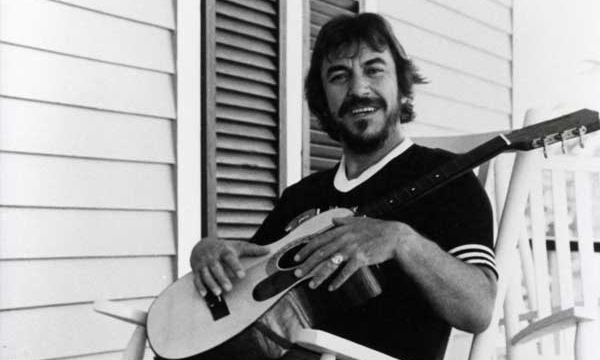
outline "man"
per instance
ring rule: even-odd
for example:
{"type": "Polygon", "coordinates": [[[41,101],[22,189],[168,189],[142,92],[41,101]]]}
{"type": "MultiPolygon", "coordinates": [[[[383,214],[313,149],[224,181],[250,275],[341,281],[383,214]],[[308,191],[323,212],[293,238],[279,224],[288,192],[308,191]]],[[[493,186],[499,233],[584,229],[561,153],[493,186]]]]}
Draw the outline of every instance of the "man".
{"type": "MultiPolygon", "coordinates": [[[[357,270],[366,266],[377,266],[385,276],[383,294],[320,327],[401,359],[437,359],[442,358],[451,326],[474,333],[483,331],[489,325],[496,289],[496,274],[492,250],[492,222],[490,206],[484,191],[473,174],[468,174],[426,196],[407,211],[386,214],[377,218],[361,216],[334,219],[335,227],[317,236],[297,254],[295,260],[302,264],[296,270],[296,276],[313,275],[309,287],[320,289],[325,282],[328,291],[335,291],[357,270]]],[[[231,290],[233,277],[244,277],[244,272],[239,261],[239,257],[264,255],[267,251],[260,246],[278,240],[286,234],[286,224],[309,209],[326,210],[333,207],[353,208],[363,206],[420,177],[452,158],[450,153],[417,146],[405,137],[401,123],[412,120],[412,85],[423,81],[383,18],[375,14],[364,13],[353,17],[345,16],[336,18],[324,25],[316,41],[305,86],[309,107],[332,138],[340,141],[344,155],[337,167],[308,177],[285,190],[280,200],[250,242],[205,239],[198,243],[191,255],[191,264],[196,275],[195,284],[202,296],[211,291],[216,294],[231,290]]]]}

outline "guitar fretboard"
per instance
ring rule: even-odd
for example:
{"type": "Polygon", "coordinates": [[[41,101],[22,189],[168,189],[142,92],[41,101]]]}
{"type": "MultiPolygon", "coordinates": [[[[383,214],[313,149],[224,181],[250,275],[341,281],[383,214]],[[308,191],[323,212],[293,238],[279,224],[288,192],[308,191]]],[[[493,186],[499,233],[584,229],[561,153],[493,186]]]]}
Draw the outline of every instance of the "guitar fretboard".
{"type": "Polygon", "coordinates": [[[383,215],[401,211],[424,196],[489,160],[507,149],[509,144],[502,136],[498,136],[466,153],[460,155],[431,172],[397,191],[387,196],[369,204],[358,208],[357,213],[373,217],[378,217],[383,215]]]}

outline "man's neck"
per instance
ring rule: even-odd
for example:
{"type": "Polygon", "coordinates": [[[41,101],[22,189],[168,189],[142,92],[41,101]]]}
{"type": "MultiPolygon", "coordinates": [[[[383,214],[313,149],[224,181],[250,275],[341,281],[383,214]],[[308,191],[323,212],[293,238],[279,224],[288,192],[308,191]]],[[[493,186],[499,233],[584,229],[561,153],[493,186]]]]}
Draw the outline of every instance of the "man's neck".
{"type": "Polygon", "coordinates": [[[391,131],[388,137],[379,148],[367,154],[361,153],[356,153],[344,146],[345,168],[347,179],[353,179],[361,175],[366,169],[375,164],[384,157],[404,140],[404,138],[399,127],[395,127],[397,128],[391,131]]]}

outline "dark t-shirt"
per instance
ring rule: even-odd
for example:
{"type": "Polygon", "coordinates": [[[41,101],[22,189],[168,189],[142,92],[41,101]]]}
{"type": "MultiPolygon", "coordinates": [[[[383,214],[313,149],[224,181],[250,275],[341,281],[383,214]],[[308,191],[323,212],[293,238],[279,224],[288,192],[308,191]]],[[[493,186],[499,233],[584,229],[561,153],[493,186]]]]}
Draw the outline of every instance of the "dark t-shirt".
{"type": "MultiPolygon", "coordinates": [[[[394,260],[378,265],[378,271],[384,275],[382,283],[383,290],[382,294],[340,316],[335,316],[324,324],[319,324],[319,328],[383,352],[400,359],[417,360],[442,359],[451,327],[436,314],[421,292],[420,288],[402,270],[394,260]]],[[[408,224],[424,236],[437,244],[444,250],[468,263],[487,267],[496,272],[493,256],[493,224],[491,208],[486,194],[473,173],[469,172],[423,198],[403,211],[384,215],[381,219],[401,221],[408,224]]],[[[286,233],[286,225],[300,214],[308,210],[317,208],[322,211],[335,207],[351,208],[367,204],[415,180],[451,159],[454,155],[445,151],[413,145],[403,153],[389,162],[369,179],[347,192],[339,192],[332,183],[338,167],[322,172],[313,174],[285,190],[275,208],[268,216],[251,241],[260,244],[267,244],[282,238],[286,233]]]]}

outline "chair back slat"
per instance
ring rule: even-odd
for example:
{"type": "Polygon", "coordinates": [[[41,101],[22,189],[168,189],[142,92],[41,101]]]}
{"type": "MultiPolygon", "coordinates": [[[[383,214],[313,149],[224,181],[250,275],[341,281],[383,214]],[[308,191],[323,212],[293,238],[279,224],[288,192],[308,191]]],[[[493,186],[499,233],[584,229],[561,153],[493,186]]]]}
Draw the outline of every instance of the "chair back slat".
{"type": "Polygon", "coordinates": [[[554,220],[556,262],[556,266],[559,295],[559,306],[563,309],[568,308],[574,305],[573,275],[570,249],[569,216],[567,208],[566,180],[564,171],[554,170],[552,173],[552,189],[554,220]]]}
{"type": "Polygon", "coordinates": [[[546,243],[546,231],[545,227],[546,223],[544,211],[544,205],[542,185],[541,171],[535,171],[531,177],[531,191],[529,197],[531,225],[532,251],[533,255],[536,280],[537,309],[540,317],[544,317],[550,315],[551,311],[550,294],[550,279],[548,269],[548,255],[546,243]]]}
{"type": "Polygon", "coordinates": [[[584,306],[595,307],[598,297],[599,277],[594,262],[593,235],[593,220],[592,215],[593,211],[591,198],[592,190],[592,173],[581,170],[575,172],[576,217],[578,246],[580,265],[581,283],[582,295],[584,306]]]}

